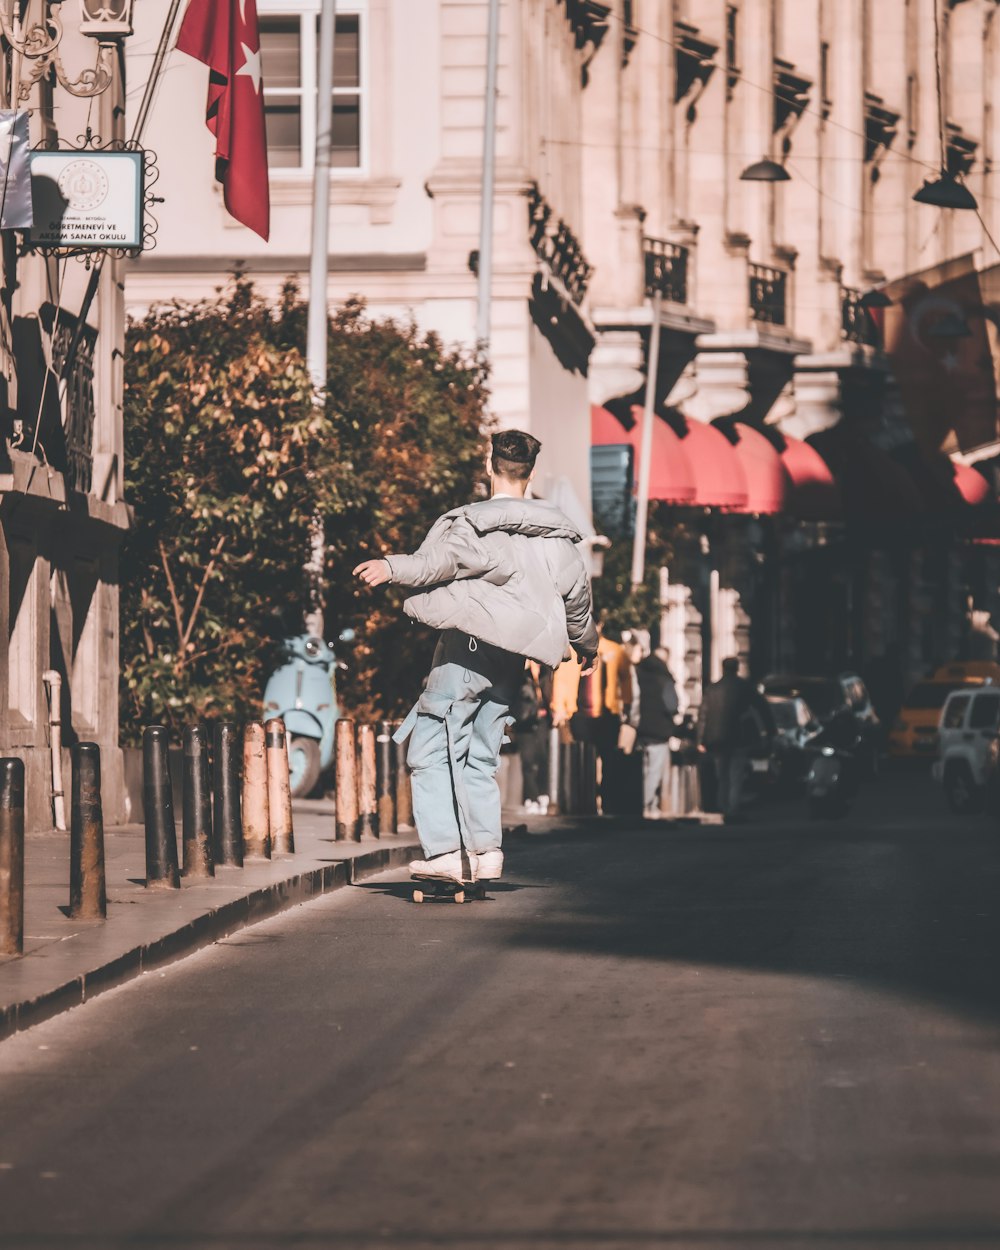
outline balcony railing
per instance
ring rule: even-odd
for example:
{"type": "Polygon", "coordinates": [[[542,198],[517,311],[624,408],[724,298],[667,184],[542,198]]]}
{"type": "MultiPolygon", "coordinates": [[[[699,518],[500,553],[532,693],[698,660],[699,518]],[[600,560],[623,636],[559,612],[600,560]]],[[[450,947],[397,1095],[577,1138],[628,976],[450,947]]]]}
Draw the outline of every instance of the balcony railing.
{"type": "Polygon", "coordinates": [[[66,482],[71,489],[87,494],[92,489],[94,429],[96,417],[94,387],[94,359],[97,331],[88,325],[79,325],[76,316],[60,309],[57,319],[52,305],[45,305],[41,311],[42,322],[52,336],[52,370],[65,383],[64,426],[66,450],[66,482]]]}
{"type": "Polygon", "coordinates": [[[593,269],[586,259],[579,242],[567,224],[561,219],[555,220],[552,208],[534,187],[529,196],[529,236],[532,247],[536,254],[562,282],[574,304],[579,305],[584,299],[593,269]]]}
{"type": "Polygon", "coordinates": [[[754,321],[780,326],[786,326],[786,298],[787,276],[785,271],[776,268],[750,263],[749,268],[749,305],[751,317],[754,321]]]}
{"type": "Polygon", "coordinates": [[[689,249],[683,245],[647,237],[644,241],[645,287],[647,296],[658,292],[666,301],[684,305],[688,303],[688,269],[689,249]]]}
{"type": "Polygon", "coordinates": [[[880,336],[870,314],[862,304],[862,292],[855,288],[841,287],[841,324],[842,336],[846,341],[875,347],[880,346],[880,336]]]}

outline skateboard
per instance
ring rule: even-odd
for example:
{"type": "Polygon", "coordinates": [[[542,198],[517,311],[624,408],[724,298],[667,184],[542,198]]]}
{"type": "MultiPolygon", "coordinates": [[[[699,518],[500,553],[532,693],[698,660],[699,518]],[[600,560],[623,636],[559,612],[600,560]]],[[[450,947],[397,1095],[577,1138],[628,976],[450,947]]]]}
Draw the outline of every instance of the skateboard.
{"type": "Polygon", "coordinates": [[[483,881],[474,882],[462,882],[417,878],[413,878],[411,901],[418,903],[435,900],[450,901],[461,904],[468,900],[483,900],[487,898],[486,889],[488,883],[483,881]]]}

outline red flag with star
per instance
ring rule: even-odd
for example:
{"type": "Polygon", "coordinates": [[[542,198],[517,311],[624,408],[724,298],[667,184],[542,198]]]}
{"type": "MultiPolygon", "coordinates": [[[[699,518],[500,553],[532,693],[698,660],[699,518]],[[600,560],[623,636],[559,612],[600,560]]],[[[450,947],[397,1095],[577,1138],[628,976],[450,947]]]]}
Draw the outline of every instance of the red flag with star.
{"type": "Polygon", "coordinates": [[[216,178],[223,184],[225,205],[230,214],[266,240],[269,235],[269,188],[264,106],[261,77],[260,40],[255,0],[190,0],[175,46],[210,68],[206,123],[216,139],[216,178]]]}

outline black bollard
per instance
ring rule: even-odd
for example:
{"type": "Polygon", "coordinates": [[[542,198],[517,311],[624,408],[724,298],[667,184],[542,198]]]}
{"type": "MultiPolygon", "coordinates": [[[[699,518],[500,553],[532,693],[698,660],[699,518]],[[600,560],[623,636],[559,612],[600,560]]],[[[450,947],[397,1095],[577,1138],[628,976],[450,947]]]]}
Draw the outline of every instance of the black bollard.
{"type": "Polygon", "coordinates": [[[183,741],[184,751],[183,770],[183,868],[185,877],[214,877],[214,864],[212,848],[212,802],[209,784],[207,738],[203,726],[197,725],[185,727],[183,741]]]}
{"type": "Polygon", "coordinates": [[[74,919],[105,919],[107,912],[100,756],[99,746],[92,742],[80,742],[72,749],[70,869],[70,917],[74,919]]]}
{"type": "Polygon", "coordinates": [[[0,758],[0,954],[20,955],[23,949],[24,907],[24,764],[19,758],[0,758]]]}
{"type": "Polygon", "coordinates": [[[214,860],[216,864],[243,867],[240,760],[242,753],[242,742],[235,723],[225,721],[216,723],[214,728],[213,757],[214,793],[214,860]]]}
{"type": "Polygon", "coordinates": [[[160,888],[180,888],[169,761],[169,732],[164,726],[150,726],[143,733],[144,794],[146,859],[146,886],[160,888]]]}
{"type": "Polygon", "coordinates": [[[392,738],[393,727],[389,721],[382,721],[379,725],[376,740],[377,814],[379,830],[393,835],[396,830],[396,750],[392,738]]]}

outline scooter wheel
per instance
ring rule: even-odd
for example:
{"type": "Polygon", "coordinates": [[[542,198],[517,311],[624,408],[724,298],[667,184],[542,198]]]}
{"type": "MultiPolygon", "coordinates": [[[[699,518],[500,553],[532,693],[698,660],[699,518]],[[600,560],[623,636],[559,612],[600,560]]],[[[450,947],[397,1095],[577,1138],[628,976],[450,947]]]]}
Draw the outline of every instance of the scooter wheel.
{"type": "Polygon", "coordinates": [[[315,788],[320,778],[322,768],[319,742],[314,739],[302,736],[291,736],[288,747],[290,773],[291,795],[296,798],[307,797],[315,788]]]}

